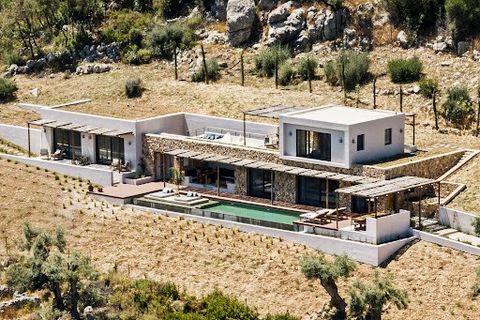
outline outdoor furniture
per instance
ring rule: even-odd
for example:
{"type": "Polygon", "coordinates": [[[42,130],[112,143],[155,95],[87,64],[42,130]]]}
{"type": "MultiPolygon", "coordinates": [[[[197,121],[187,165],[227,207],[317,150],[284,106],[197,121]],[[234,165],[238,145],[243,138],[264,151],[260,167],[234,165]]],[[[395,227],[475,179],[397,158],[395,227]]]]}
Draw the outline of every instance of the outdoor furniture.
{"type": "Polygon", "coordinates": [[[113,159],[111,165],[112,170],[117,171],[118,171],[120,166],[121,166],[121,164],[119,160],[120,159],[113,159]]]}
{"type": "Polygon", "coordinates": [[[128,160],[125,164],[121,165],[121,170],[124,171],[130,171],[131,164],[128,160]]]}
{"type": "Polygon", "coordinates": [[[53,160],[62,160],[63,158],[63,154],[61,150],[59,149],[57,149],[51,156],[53,160]]]}
{"type": "Polygon", "coordinates": [[[50,159],[50,155],[48,149],[44,148],[40,149],[40,155],[41,159],[45,160],[49,160],[50,159]]]}

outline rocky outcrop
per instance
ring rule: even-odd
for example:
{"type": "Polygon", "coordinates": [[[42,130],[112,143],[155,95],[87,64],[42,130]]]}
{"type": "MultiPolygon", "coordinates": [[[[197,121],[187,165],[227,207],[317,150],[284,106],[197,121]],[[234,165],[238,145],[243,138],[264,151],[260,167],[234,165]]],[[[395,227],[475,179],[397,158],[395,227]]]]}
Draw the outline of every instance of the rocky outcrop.
{"type": "Polygon", "coordinates": [[[33,296],[29,296],[25,293],[22,294],[14,293],[12,299],[6,301],[0,302],[0,314],[15,310],[17,310],[25,306],[30,305],[36,306],[40,304],[40,299],[37,297],[33,296]]]}
{"type": "Polygon", "coordinates": [[[259,0],[258,2],[258,6],[259,10],[270,10],[274,8],[277,4],[277,0],[259,0]]]}
{"type": "Polygon", "coordinates": [[[210,9],[213,16],[220,21],[226,21],[227,17],[227,0],[214,0],[212,4],[210,9]]]}
{"type": "Polygon", "coordinates": [[[255,19],[256,9],[254,0],[229,0],[227,6],[227,25],[228,37],[229,41],[232,46],[238,46],[244,44],[250,37],[252,33],[252,27],[255,19]]]}
{"type": "Polygon", "coordinates": [[[408,36],[406,32],[402,30],[397,34],[397,41],[400,47],[407,49],[409,46],[408,36]]]}
{"type": "MultiPolygon", "coordinates": [[[[269,30],[267,42],[267,45],[284,45],[289,43],[296,39],[304,28],[306,23],[305,18],[305,13],[304,9],[301,8],[293,10],[290,14],[287,15],[286,19],[279,20],[283,15],[283,11],[275,15],[269,15],[269,30]]],[[[282,6],[276,9],[285,8],[282,6]]]]}

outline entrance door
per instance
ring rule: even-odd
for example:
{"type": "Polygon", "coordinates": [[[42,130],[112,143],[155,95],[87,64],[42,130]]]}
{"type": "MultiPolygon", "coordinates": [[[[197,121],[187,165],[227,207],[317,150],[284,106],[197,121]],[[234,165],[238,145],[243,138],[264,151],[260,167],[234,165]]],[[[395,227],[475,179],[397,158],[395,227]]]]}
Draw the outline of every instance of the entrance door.
{"type": "Polygon", "coordinates": [[[119,159],[123,163],[125,162],[124,149],[124,139],[117,137],[112,137],[100,135],[96,135],[96,145],[97,163],[108,165],[112,164],[113,159],[119,159]]]}
{"type": "Polygon", "coordinates": [[[57,150],[61,150],[63,154],[64,158],[70,159],[77,158],[81,157],[81,137],[80,132],[55,128],[54,131],[54,148],[53,153],[57,150]]]}

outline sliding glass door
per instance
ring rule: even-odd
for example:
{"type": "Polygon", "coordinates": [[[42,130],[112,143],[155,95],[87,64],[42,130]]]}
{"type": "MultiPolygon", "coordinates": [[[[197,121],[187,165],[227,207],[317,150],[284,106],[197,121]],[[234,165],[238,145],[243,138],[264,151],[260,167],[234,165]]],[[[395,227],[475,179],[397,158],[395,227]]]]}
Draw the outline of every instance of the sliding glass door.
{"type": "Polygon", "coordinates": [[[248,177],[249,185],[248,192],[250,196],[253,196],[263,198],[271,198],[272,188],[271,171],[269,170],[254,169],[250,169],[248,173],[248,177]]]}
{"type": "Polygon", "coordinates": [[[54,131],[54,150],[51,151],[54,152],[59,149],[62,153],[64,158],[70,159],[77,158],[81,157],[81,137],[80,132],[55,128],[54,131]]]}
{"type": "Polygon", "coordinates": [[[96,135],[96,147],[97,163],[111,165],[114,159],[119,159],[123,164],[125,160],[124,151],[124,139],[122,138],[105,136],[101,135],[96,135]]]}
{"type": "Polygon", "coordinates": [[[311,131],[301,130],[297,130],[296,133],[297,140],[296,143],[296,151],[298,157],[302,157],[315,159],[327,161],[331,161],[331,134],[327,133],[311,131]]]}
{"type": "Polygon", "coordinates": [[[338,181],[332,180],[328,180],[328,191],[327,188],[327,180],[325,179],[301,176],[299,176],[297,182],[297,202],[301,204],[325,208],[327,207],[327,200],[328,202],[328,208],[335,208],[336,204],[336,195],[335,190],[339,188],[339,184],[338,181]]]}

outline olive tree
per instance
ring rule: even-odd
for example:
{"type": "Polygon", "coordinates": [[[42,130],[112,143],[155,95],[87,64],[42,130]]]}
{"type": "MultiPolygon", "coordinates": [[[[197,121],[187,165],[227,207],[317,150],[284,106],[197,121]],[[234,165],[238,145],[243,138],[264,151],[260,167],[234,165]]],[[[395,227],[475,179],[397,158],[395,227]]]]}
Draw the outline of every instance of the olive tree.
{"type": "Polygon", "coordinates": [[[350,303],[350,312],[353,317],[357,319],[361,319],[380,320],[384,306],[388,303],[392,303],[399,309],[405,309],[408,305],[408,297],[406,291],[396,288],[393,284],[390,277],[381,277],[377,271],[371,284],[368,284],[358,281],[351,286],[349,292],[351,302],[350,303]]]}
{"type": "Polygon", "coordinates": [[[330,305],[336,308],[336,317],[343,320],[346,316],[346,308],[347,304],[344,298],[341,297],[338,291],[337,281],[339,277],[348,278],[357,265],[349,258],[346,255],[336,256],[333,262],[328,261],[323,254],[315,254],[317,255],[306,256],[301,259],[300,264],[302,273],[309,279],[318,279],[323,288],[326,290],[330,297],[330,305]]]}

